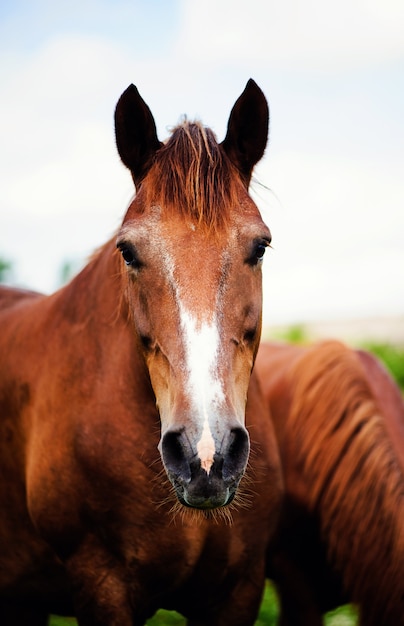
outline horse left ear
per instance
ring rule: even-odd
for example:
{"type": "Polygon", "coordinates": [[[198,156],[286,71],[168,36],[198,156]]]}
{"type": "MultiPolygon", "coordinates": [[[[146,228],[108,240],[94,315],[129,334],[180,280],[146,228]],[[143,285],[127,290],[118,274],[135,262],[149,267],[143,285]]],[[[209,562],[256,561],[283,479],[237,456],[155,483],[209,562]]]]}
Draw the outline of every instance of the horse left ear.
{"type": "Polygon", "coordinates": [[[140,184],[151,165],[154,154],[163,144],[158,140],[155,122],[152,113],[135,86],[131,84],[122,94],[118,101],[115,111],[115,132],[117,148],[122,161],[130,170],[136,187],[140,184]]]}
{"type": "Polygon", "coordinates": [[[239,171],[246,186],[248,188],[254,166],[263,156],[268,139],[269,117],[269,109],[267,101],[262,91],[253,80],[249,79],[243,92],[234,105],[229,118],[226,136],[221,145],[228,156],[239,171]]]}

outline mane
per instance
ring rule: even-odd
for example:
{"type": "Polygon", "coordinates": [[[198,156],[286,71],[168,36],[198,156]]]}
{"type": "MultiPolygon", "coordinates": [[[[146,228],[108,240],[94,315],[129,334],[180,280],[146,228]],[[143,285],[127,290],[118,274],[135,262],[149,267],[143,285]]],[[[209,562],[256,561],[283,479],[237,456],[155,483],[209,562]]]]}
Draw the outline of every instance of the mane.
{"type": "Polygon", "coordinates": [[[321,533],[328,547],[330,561],[343,576],[344,584],[353,601],[360,602],[380,618],[372,623],[383,623],[390,610],[396,615],[403,610],[402,575],[404,548],[404,485],[402,469],[397,459],[385,425],[388,415],[384,415],[373,396],[362,365],[356,354],[338,342],[326,342],[305,354],[295,366],[292,375],[292,405],[289,417],[288,428],[295,443],[291,443],[297,468],[304,477],[310,509],[319,519],[321,533]]]}
{"type": "Polygon", "coordinates": [[[144,182],[144,190],[147,195],[148,204],[160,204],[166,210],[182,214],[210,227],[216,228],[225,223],[230,211],[239,198],[241,181],[240,176],[217,141],[214,132],[198,122],[190,122],[185,118],[181,124],[174,128],[170,137],[164,145],[156,154],[154,162],[144,182]]]}

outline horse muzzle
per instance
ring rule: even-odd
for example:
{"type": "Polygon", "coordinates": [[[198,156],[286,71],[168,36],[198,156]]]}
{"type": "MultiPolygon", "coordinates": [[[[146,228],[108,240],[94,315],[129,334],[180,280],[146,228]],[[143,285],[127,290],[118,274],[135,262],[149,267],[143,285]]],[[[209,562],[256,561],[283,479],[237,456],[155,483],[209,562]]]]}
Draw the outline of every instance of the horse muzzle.
{"type": "Polygon", "coordinates": [[[219,449],[215,452],[211,466],[208,471],[202,467],[201,460],[191,444],[185,428],[167,430],[163,436],[159,446],[164,466],[168,477],[175,490],[178,499],[184,506],[206,510],[226,506],[233,500],[247,464],[249,453],[249,437],[246,429],[240,425],[228,431],[227,436],[222,437],[222,443],[219,449]]]}

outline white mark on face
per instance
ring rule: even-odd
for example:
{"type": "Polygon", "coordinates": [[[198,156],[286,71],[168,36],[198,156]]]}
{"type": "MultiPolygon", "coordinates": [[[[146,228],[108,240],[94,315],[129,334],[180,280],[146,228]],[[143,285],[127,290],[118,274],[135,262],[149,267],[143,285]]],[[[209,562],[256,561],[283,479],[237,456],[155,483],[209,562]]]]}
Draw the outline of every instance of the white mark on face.
{"type": "Polygon", "coordinates": [[[203,469],[209,473],[214,461],[215,443],[212,431],[212,421],[219,413],[225,397],[218,370],[218,362],[220,338],[217,322],[216,312],[211,310],[207,312],[196,314],[189,310],[184,303],[181,291],[181,287],[175,277],[176,273],[173,259],[166,246],[162,247],[163,253],[163,265],[174,292],[179,312],[185,356],[184,369],[187,377],[186,390],[192,414],[192,419],[200,428],[200,437],[196,445],[196,449],[203,469]]]}
{"type": "Polygon", "coordinates": [[[188,375],[188,382],[191,400],[191,406],[196,418],[202,421],[202,433],[196,447],[203,468],[208,474],[214,461],[215,444],[210,425],[209,417],[218,413],[218,408],[224,399],[224,393],[218,377],[217,364],[219,345],[219,334],[216,323],[199,321],[180,305],[181,325],[183,329],[186,353],[186,364],[188,375]]]}

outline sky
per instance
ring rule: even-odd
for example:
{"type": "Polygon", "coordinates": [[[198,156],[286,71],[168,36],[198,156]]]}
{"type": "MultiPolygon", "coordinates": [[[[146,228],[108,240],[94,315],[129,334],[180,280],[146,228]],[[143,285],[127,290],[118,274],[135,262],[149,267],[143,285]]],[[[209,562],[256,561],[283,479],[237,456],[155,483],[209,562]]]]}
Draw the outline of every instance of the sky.
{"type": "Polygon", "coordinates": [[[271,112],[270,139],[266,154],[256,169],[251,191],[273,236],[273,248],[267,251],[264,264],[264,325],[291,324],[315,320],[404,315],[404,3],[400,0],[304,0],[202,0],[2,0],[0,7],[0,257],[13,263],[11,283],[50,293],[60,285],[61,268],[67,261],[77,268],[118,229],[134,191],[130,175],[119,160],[114,141],[113,114],[118,97],[131,82],[135,84],[153,112],[161,141],[184,114],[199,119],[214,130],[220,142],[224,137],[230,110],[251,76],[268,97],[271,112]]]}

